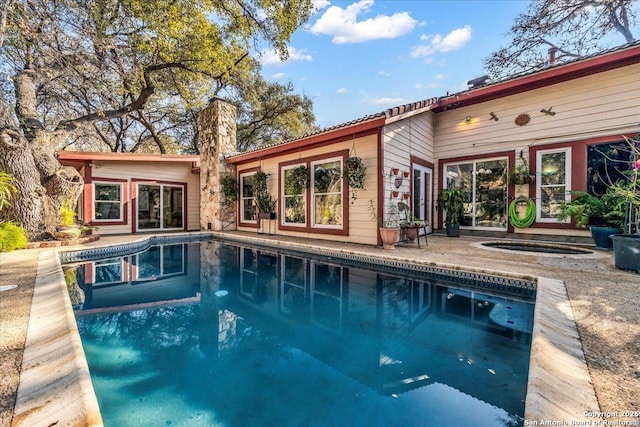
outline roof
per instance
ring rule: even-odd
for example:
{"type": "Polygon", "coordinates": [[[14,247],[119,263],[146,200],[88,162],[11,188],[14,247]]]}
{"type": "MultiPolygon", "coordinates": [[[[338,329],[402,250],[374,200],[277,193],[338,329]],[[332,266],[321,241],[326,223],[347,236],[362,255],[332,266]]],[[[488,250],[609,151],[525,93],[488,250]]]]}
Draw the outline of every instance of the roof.
{"type": "Polygon", "coordinates": [[[640,40],[591,55],[560,63],[542,69],[516,75],[498,81],[480,85],[458,93],[439,98],[437,103],[431,109],[437,113],[449,109],[462,107],[540,88],[609,70],[640,62],[640,40]]]}
{"type": "Polygon", "coordinates": [[[550,66],[543,69],[508,77],[502,80],[477,86],[461,92],[443,97],[427,99],[390,108],[386,110],[323,129],[296,139],[279,142],[230,156],[227,161],[234,163],[256,159],[289,149],[298,149],[318,142],[319,137],[325,141],[365,124],[375,123],[379,127],[397,120],[428,110],[438,113],[448,109],[457,108],[507,96],[597,73],[640,62],[640,41],[636,41],[588,56],[550,66]]]}
{"type": "Polygon", "coordinates": [[[324,141],[346,135],[353,135],[359,132],[381,128],[384,124],[388,123],[389,119],[398,118],[421,112],[429,108],[437,102],[437,97],[423,100],[394,107],[381,112],[372,114],[330,127],[308,134],[296,139],[278,142],[232,155],[228,157],[228,163],[235,163],[267,156],[275,152],[282,153],[283,150],[296,150],[302,147],[308,147],[316,143],[321,140],[324,141]]]}
{"type": "Polygon", "coordinates": [[[123,161],[176,162],[200,162],[200,155],[165,154],[152,154],[109,152],[99,152],[71,151],[61,150],[57,152],[58,160],[79,161],[123,161]]]}

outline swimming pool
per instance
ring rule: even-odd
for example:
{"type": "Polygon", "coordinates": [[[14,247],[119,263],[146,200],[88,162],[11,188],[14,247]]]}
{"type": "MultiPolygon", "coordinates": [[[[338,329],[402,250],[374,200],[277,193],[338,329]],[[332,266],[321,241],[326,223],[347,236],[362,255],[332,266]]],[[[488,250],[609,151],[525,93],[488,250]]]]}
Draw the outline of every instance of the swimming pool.
{"type": "Polygon", "coordinates": [[[533,290],[526,285],[508,286],[480,277],[448,277],[438,272],[411,272],[394,265],[369,265],[365,262],[348,263],[325,257],[310,257],[294,252],[210,242],[157,245],[137,254],[103,259],[76,266],[81,292],[76,292],[77,320],[105,425],[421,425],[519,425],[523,416],[533,318],[533,290]]]}

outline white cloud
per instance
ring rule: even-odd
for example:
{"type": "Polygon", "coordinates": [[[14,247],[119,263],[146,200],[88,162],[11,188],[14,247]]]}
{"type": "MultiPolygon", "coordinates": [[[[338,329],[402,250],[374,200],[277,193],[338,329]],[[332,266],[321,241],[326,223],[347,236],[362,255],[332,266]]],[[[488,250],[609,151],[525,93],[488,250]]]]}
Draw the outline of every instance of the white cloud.
{"type": "Polygon", "coordinates": [[[331,4],[329,0],[312,0],[312,10],[316,13],[321,10],[330,5],[331,4]]]}
{"type": "Polygon", "coordinates": [[[437,75],[432,79],[435,80],[442,80],[446,78],[446,74],[442,73],[437,75]]]}
{"type": "Polygon", "coordinates": [[[437,52],[446,52],[456,50],[462,48],[471,38],[472,28],[468,25],[454,30],[445,36],[438,34],[434,36],[421,36],[421,41],[427,41],[429,44],[414,46],[410,54],[413,57],[428,56],[437,52]]]}
{"type": "Polygon", "coordinates": [[[384,71],[379,71],[379,75],[386,77],[390,77],[391,75],[391,73],[384,71]]]}
{"type": "Polygon", "coordinates": [[[311,55],[307,54],[305,49],[300,49],[300,50],[290,46],[288,49],[289,56],[286,61],[282,61],[279,56],[275,50],[266,50],[259,53],[258,56],[259,61],[264,65],[280,65],[287,62],[298,61],[313,61],[313,57],[311,55]]]}
{"type": "Polygon", "coordinates": [[[405,104],[407,101],[403,98],[399,97],[395,98],[389,97],[381,97],[379,98],[371,99],[367,101],[368,104],[377,105],[398,105],[405,104]]]}
{"type": "Polygon", "coordinates": [[[272,75],[272,78],[277,79],[281,79],[285,77],[286,75],[285,73],[279,72],[281,73],[276,73],[272,75]]]}
{"type": "Polygon", "coordinates": [[[408,12],[399,12],[392,15],[378,15],[374,18],[358,21],[358,15],[368,10],[374,4],[374,0],[361,0],[344,8],[337,6],[332,6],[328,8],[309,30],[314,34],[321,34],[333,36],[332,42],[336,44],[355,43],[378,39],[392,39],[403,35],[413,30],[417,21],[410,16],[408,12]]]}
{"type": "Polygon", "coordinates": [[[349,92],[349,90],[345,88],[340,88],[336,90],[336,93],[340,94],[344,94],[349,92]]]}

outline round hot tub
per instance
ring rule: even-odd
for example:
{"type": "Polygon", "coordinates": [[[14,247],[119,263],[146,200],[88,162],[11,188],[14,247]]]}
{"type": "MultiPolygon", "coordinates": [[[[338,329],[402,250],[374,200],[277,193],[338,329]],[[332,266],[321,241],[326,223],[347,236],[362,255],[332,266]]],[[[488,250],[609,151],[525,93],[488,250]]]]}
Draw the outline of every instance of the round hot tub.
{"type": "Polygon", "coordinates": [[[481,243],[481,246],[489,248],[500,249],[510,251],[531,253],[531,252],[547,254],[564,255],[587,255],[595,253],[587,249],[570,246],[553,244],[528,242],[520,242],[508,241],[502,242],[496,241],[494,242],[489,242],[481,243]]]}

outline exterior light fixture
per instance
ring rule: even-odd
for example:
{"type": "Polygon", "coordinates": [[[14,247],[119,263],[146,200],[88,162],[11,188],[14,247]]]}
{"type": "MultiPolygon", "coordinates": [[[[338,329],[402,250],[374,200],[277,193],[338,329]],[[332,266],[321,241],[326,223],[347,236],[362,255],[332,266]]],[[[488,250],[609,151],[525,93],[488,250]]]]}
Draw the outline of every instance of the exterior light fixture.
{"type": "Polygon", "coordinates": [[[472,117],[470,116],[466,116],[465,118],[465,122],[468,123],[470,123],[472,119],[472,117]]]}

